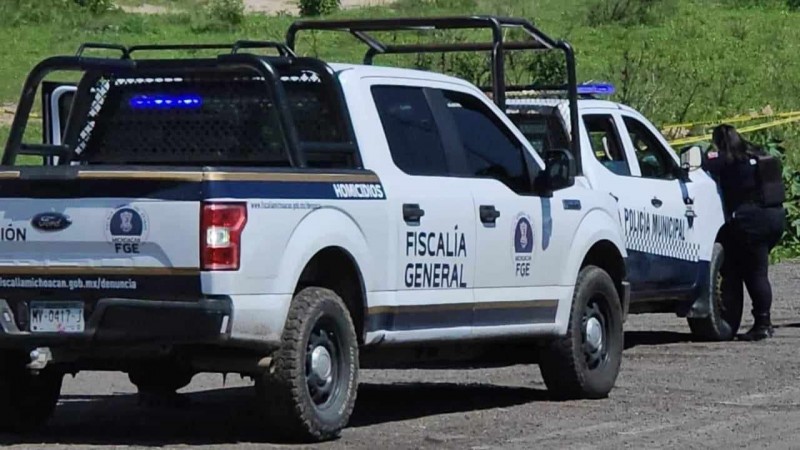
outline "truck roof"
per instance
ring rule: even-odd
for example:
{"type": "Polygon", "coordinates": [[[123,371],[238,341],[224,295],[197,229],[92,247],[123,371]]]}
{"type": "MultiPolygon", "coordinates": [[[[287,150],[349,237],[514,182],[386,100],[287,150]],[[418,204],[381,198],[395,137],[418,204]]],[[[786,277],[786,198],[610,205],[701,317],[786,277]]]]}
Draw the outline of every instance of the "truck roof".
{"type": "MultiPolygon", "coordinates": [[[[570,114],[567,108],[569,100],[557,98],[514,98],[506,100],[509,107],[515,107],[530,105],[539,105],[557,107],[566,114],[570,114]]],[[[589,99],[578,99],[578,105],[579,109],[584,108],[599,108],[627,110],[633,111],[633,109],[623,104],[607,100],[589,99]]]]}
{"type": "Polygon", "coordinates": [[[329,63],[330,67],[338,74],[346,72],[350,72],[357,77],[384,77],[411,78],[462,85],[476,89],[471,83],[459,78],[431,71],[382,66],[354,64],[334,63],[329,63]]]}

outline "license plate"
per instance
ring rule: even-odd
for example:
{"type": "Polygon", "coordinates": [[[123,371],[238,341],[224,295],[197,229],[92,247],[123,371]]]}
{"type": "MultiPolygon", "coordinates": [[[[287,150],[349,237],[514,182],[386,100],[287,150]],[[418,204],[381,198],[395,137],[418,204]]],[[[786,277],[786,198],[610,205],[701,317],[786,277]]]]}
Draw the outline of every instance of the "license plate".
{"type": "Polygon", "coordinates": [[[82,302],[32,302],[30,306],[30,331],[35,332],[76,333],[84,331],[84,317],[83,313],[84,309],[82,302]]]}

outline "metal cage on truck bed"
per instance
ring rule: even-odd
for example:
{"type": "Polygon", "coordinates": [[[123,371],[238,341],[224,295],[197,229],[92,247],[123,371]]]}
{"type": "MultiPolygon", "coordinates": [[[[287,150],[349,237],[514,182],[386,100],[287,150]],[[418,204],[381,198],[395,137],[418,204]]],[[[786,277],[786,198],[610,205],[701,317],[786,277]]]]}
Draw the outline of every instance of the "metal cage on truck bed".
{"type": "Polygon", "coordinates": [[[492,86],[486,90],[491,91],[494,102],[505,112],[507,92],[516,91],[544,91],[563,94],[568,101],[570,116],[570,148],[580,173],[579,129],[578,122],[578,93],[575,54],[570,44],[565,41],[554,39],[541,31],[526,19],[489,16],[470,16],[462,17],[402,18],[380,19],[295,21],[290,27],[286,36],[286,44],[291,51],[295,50],[298,33],[302,31],[337,31],[349,33],[368,47],[363,58],[363,64],[371,65],[375,57],[380,55],[403,54],[473,52],[489,52],[491,59],[492,86]],[[567,79],[565,84],[553,86],[514,86],[506,84],[505,71],[505,52],[518,50],[547,51],[552,49],[564,53],[567,79]],[[490,41],[418,44],[392,44],[383,42],[374,35],[379,32],[449,30],[469,30],[491,30],[492,37],[490,41]],[[508,41],[503,33],[510,29],[522,30],[529,39],[508,41]]]}
{"type": "Polygon", "coordinates": [[[36,65],[26,80],[2,161],[4,165],[12,165],[18,155],[38,155],[46,158],[59,157],[59,163],[150,164],[176,164],[180,163],[218,165],[262,164],[277,167],[315,167],[338,158],[348,159],[347,166],[360,167],[360,156],[341,90],[333,70],[320,59],[298,57],[281,42],[239,41],[233,44],[165,45],[124,46],[109,44],[83,44],[74,56],[58,56],[49,58],[36,65]],[[57,145],[24,144],[22,140],[38,89],[48,74],[58,71],[82,72],[75,98],[65,119],[62,142],[57,145]],[[229,53],[207,58],[133,59],[133,53],[145,51],[192,51],[226,49],[229,53]],[[120,57],[88,57],[83,53],[95,49],[119,51],[120,57]],[[278,56],[257,55],[241,51],[255,48],[277,50],[278,56]]]}

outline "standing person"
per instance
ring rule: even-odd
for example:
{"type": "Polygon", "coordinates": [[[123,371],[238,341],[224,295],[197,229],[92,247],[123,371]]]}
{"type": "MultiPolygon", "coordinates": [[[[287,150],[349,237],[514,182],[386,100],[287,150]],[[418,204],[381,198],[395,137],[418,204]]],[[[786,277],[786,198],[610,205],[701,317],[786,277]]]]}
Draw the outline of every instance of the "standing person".
{"type": "Polygon", "coordinates": [[[741,298],[743,294],[742,282],[746,286],[752,300],[754,321],[753,327],[739,339],[749,341],[757,341],[773,336],[773,329],[770,316],[772,291],[768,275],[769,253],[781,238],[784,230],[786,214],[783,206],[784,194],[779,161],[746,140],[731,125],[720,125],[713,130],[712,139],[714,149],[707,154],[703,166],[717,181],[721,191],[726,218],[725,234],[723,243],[725,250],[723,292],[741,298]]]}

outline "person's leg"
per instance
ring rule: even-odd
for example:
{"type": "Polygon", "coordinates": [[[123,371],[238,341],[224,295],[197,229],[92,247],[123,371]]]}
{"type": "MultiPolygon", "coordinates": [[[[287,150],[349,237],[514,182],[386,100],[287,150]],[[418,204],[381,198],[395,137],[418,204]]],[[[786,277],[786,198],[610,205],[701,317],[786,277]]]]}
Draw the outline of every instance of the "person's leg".
{"type": "Polygon", "coordinates": [[[729,240],[727,245],[725,245],[725,258],[722,263],[722,291],[725,298],[732,303],[740,302],[744,301],[744,280],[742,270],[743,259],[741,255],[741,244],[736,244],[734,240],[729,240]]]}
{"type": "Polygon", "coordinates": [[[722,241],[725,253],[722,268],[722,291],[725,298],[732,303],[743,301],[744,291],[742,265],[743,262],[741,241],[737,239],[734,232],[729,228],[725,228],[722,241]]]}
{"type": "Polygon", "coordinates": [[[772,290],[768,275],[770,246],[767,242],[751,241],[746,245],[747,255],[742,259],[744,264],[742,268],[744,281],[753,304],[754,326],[742,338],[746,340],[760,340],[772,336],[773,332],[770,315],[772,300],[772,290]]]}

